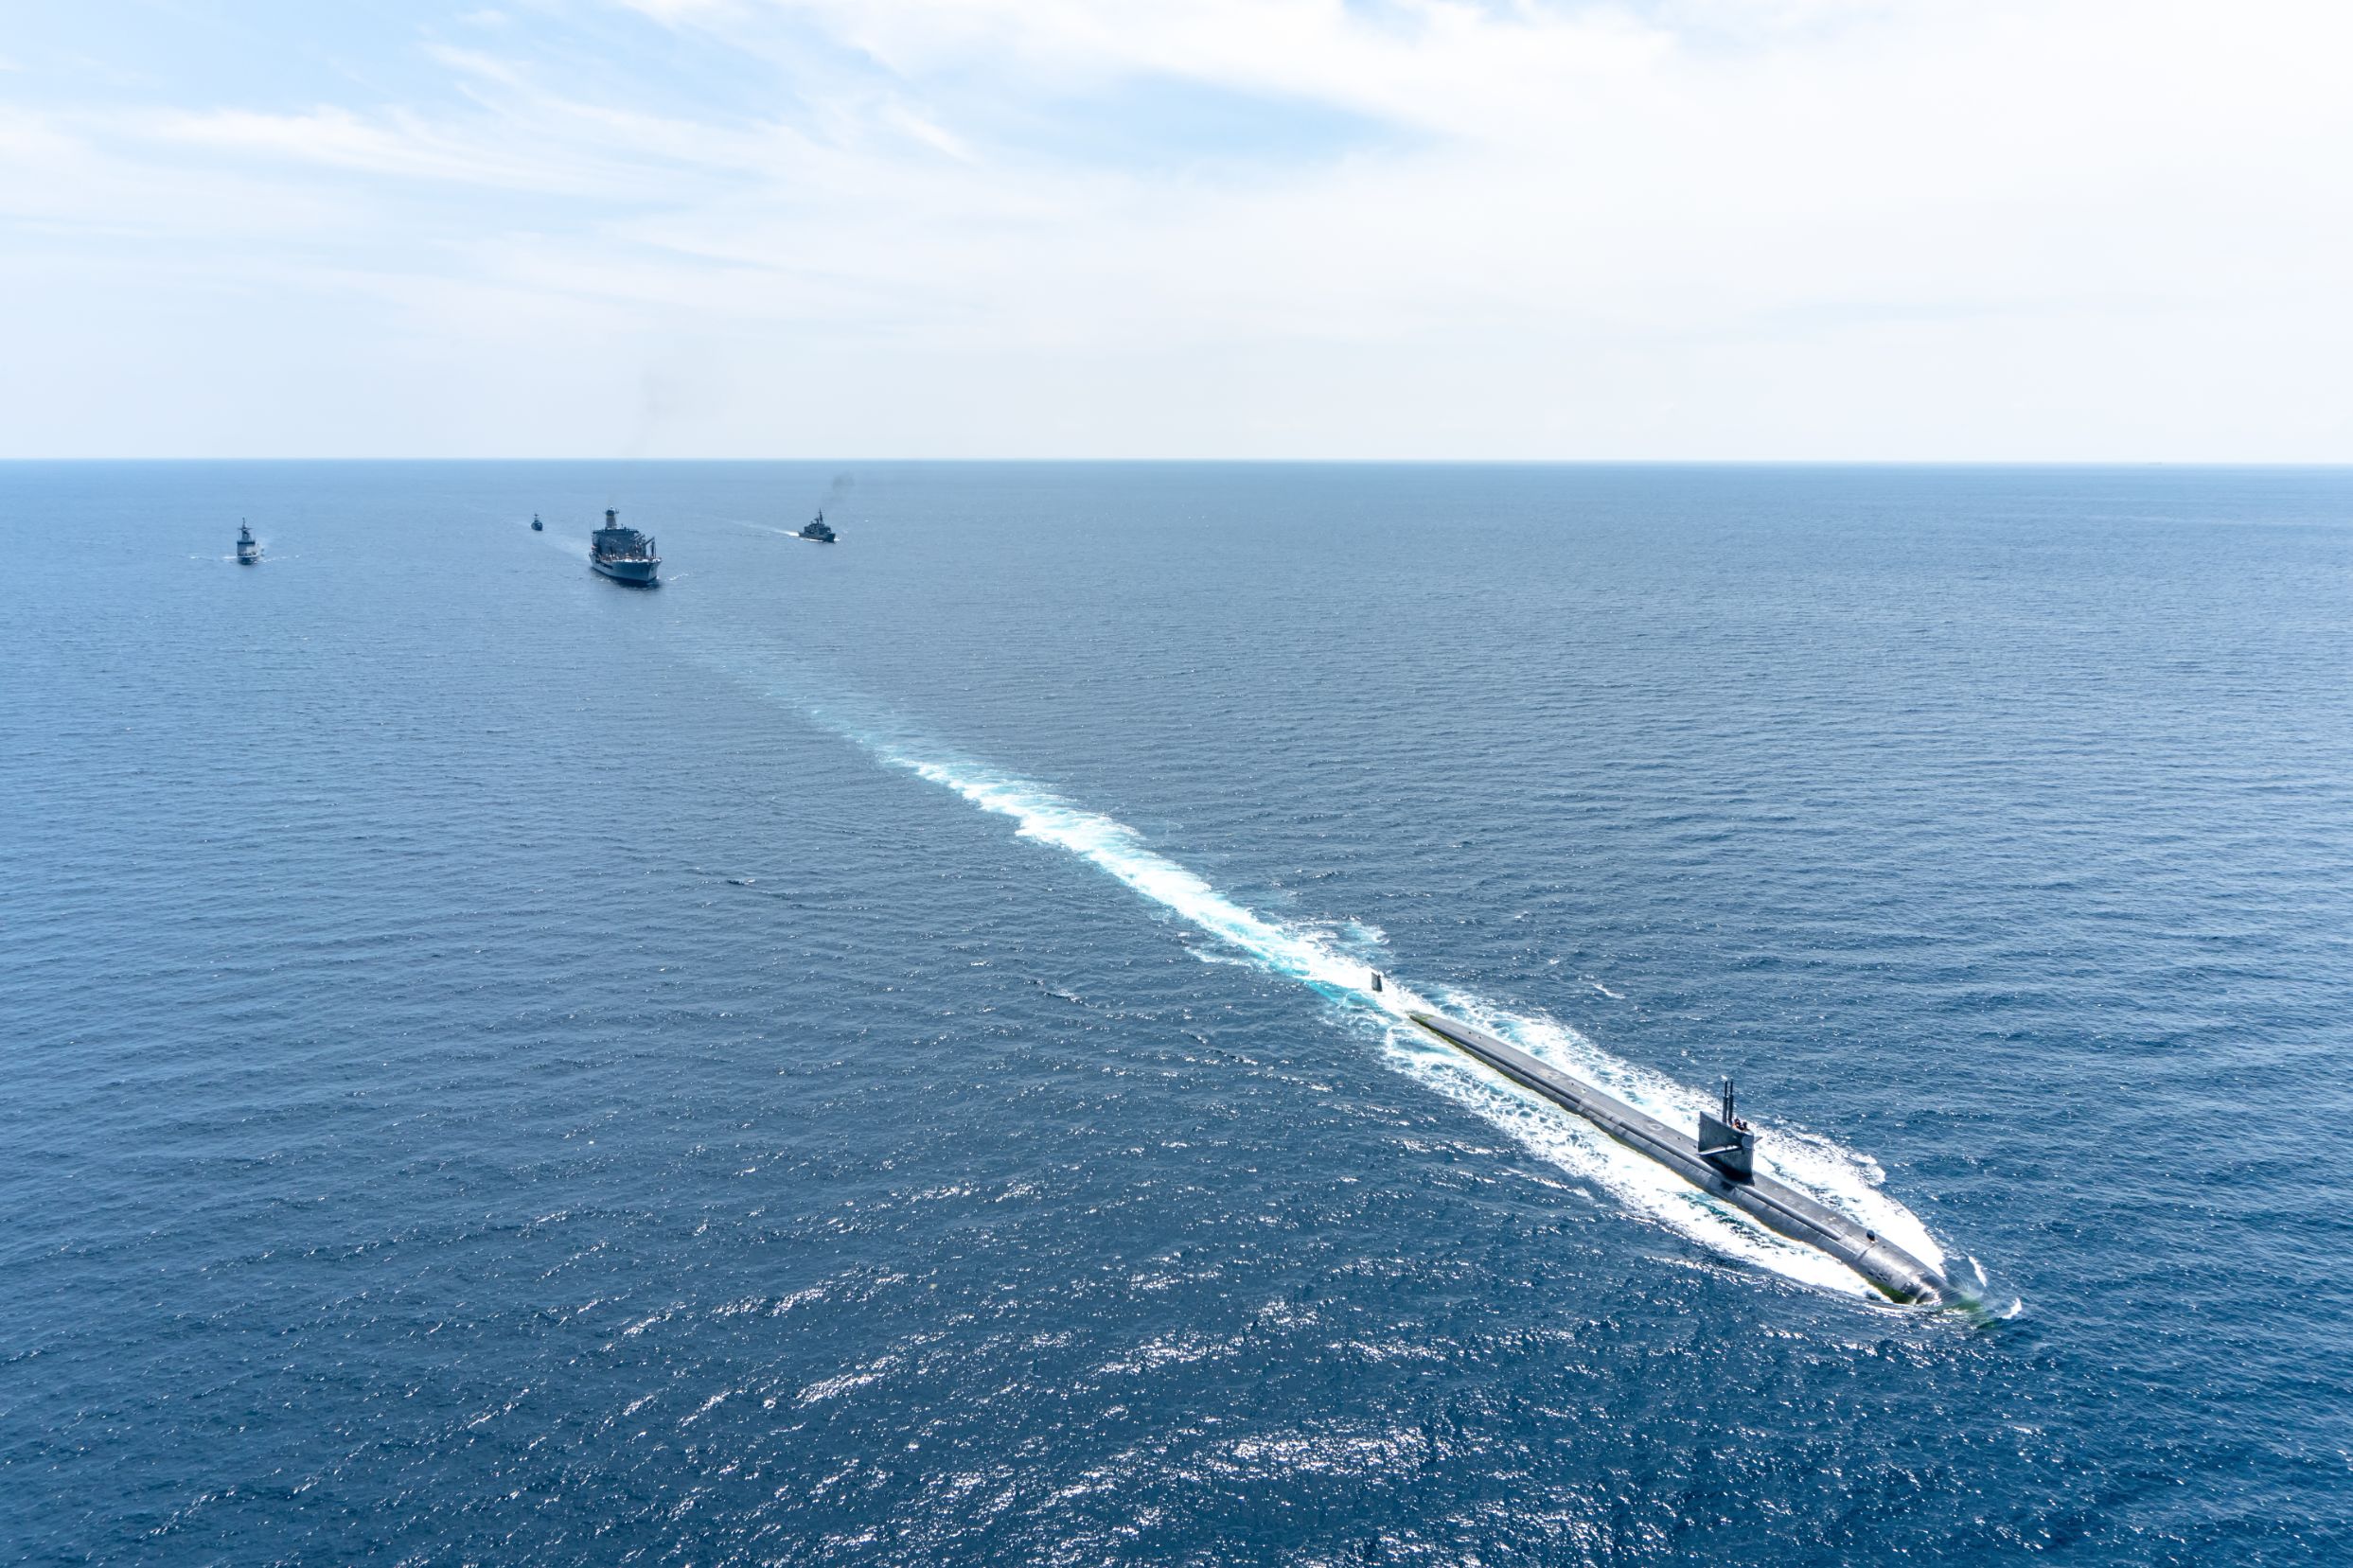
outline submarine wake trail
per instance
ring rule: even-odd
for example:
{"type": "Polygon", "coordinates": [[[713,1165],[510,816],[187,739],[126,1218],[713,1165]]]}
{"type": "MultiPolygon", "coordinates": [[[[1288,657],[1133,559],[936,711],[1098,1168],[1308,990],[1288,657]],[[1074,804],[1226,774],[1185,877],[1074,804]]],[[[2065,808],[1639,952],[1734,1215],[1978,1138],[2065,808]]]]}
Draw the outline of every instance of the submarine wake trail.
{"type": "MultiPolygon", "coordinates": [[[[1377,992],[1362,947],[1346,947],[1329,931],[1265,918],[1230,898],[1196,872],[1152,849],[1133,827],[1072,802],[1035,782],[966,758],[901,728],[847,714],[836,696],[812,698],[796,678],[770,668],[782,678],[758,682],[885,764],[948,790],[982,810],[1013,820],[1017,836],[1077,855],[1264,972],[1306,985],[1329,1001],[1337,1019],[1372,1028],[1387,1066],[1471,1109],[1532,1154],[1612,1193],[1620,1203],[1717,1254],[1823,1290],[1873,1300],[1882,1298],[1860,1276],[1819,1251],[1780,1236],[1577,1118],[1438,1043],[1408,1020],[1415,1011],[1449,1013],[1495,1033],[1548,1066],[1600,1087],[1659,1119],[1689,1126],[1708,1097],[1607,1052],[1568,1026],[1449,988],[1425,996],[1387,970],[1377,992]]],[[[1917,1215],[1880,1190],[1881,1171],[1869,1158],[1814,1135],[1775,1127],[1757,1166],[1941,1269],[1944,1254],[1917,1215]]],[[[1378,935],[1356,927],[1361,942],[1377,949],[1378,935]]]]}

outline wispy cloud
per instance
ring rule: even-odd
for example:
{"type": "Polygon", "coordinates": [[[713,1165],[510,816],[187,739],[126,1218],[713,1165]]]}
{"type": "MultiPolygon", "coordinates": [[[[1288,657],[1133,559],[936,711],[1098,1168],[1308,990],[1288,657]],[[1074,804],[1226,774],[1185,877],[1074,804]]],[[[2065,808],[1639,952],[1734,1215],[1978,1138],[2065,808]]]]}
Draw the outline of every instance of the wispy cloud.
{"type": "MultiPolygon", "coordinates": [[[[290,40],[226,91],[217,72],[156,76],[151,57],[77,96],[0,92],[0,204],[26,353],[75,353],[58,319],[105,324],[114,290],[209,313],[180,336],[150,308],[108,356],[167,383],[219,348],[221,285],[249,268],[281,309],[335,324],[354,356],[406,368],[354,403],[341,449],[1239,453],[1588,456],[2353,456],[2334,365],[2353,344],[2353,200],[2333,169],[2353,117],[2333,78],[2353,17],[2320,3],[2086,0],[1661,0],[1616,5],[1313,0],[554,0],[422,19],[357,88],[319,39],[290,40]],[[511,407],[454,409],[434,378],[515,391],[511,407]],[[660,430],[643,430],[646,374],[679,387],[660,430]]],[[[20,450],[146,449],[156,432],[79,426],[23,392],[3,411],[20,450]]],[[[221,439],[243,450],[278,450],[317,411],[274,427],[263,398],[221,439]]],[[[258,344],[282,328],[260,308],[233,321],[258,344]]],[[[218,44],[183,15],[190,59],[218,44]]]]}

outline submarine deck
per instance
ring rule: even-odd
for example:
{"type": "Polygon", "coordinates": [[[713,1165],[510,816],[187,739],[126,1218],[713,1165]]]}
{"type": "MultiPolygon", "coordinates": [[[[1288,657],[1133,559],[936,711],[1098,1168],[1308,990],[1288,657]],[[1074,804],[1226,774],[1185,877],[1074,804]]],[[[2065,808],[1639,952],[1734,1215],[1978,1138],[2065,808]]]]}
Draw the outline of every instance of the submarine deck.
{"type": "Polygon", "coordinates": [[[1950,1298],[1951,1288],[1939,1272],[1866,1227],[1782,1182],[1762,1174],[1736,1182],[1702,1156],[1695,1138],[1590,1085],[1571,1078],[1480,1030],[1432,1014],[1414,1013],[1411,1020],[1440,1039],[1590,1121],[1625,1145],[1672,1168],[1697,1187],[1739,1207],[1777,1232],[1831,1254],[1896,1301],[1934,1305],[1950,1298]]]}

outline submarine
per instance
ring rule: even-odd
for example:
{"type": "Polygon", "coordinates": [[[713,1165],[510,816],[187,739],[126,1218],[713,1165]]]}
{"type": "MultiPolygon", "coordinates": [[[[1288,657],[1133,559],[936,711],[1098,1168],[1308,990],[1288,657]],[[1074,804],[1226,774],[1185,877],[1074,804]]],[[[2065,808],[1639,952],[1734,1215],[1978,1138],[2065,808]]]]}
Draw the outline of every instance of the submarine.
{"type": "Polygon", "coordinates": [[[1592,1123],[1622,1144],[1670,1168],[1696,1187],[1734,1206],[1778,1233],[1831,1255],[1894,1302],[1933,1307],[1955,1300],[1955,1291],[1942,1273],[1861,1224],[1753,1167],[1757,1133],[1736,1114],[1733,1082],[1725,1079],[1720,1108],[1699,1116],[1697,1136],[1683,1133],[1473,1027],[1418,1011],[1407,1014],[1422,1030],[1592,1123]]]}

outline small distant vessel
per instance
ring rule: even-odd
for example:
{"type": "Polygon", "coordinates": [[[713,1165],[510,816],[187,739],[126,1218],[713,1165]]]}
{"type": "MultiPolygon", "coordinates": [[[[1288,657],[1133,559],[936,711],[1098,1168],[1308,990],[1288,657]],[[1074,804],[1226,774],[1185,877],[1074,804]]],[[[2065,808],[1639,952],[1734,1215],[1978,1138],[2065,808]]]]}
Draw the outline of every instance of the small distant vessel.
{"type": "Polygon", "coordinates": [[[543,531],[543,526],[540,517],[535,513],[531,525],[532,531],[543,531]]]}
{"type": "Polygon", "coordinates": [[[258,564],[261,557],[260,547],[241,519],[239,534],[236,546],[236,557],[239,563],[248,565],[258,564]]]}
{"type": "Polygon", "coordinates": [[[821,509],[814,520],[801,530],[798,537],[814,542],[833,543],[838,541],[834,530],[825,522],[821,509]]]}
{"type": "Polygon", "coordinates": [[[594,571],[616,581],[636,586],[657,586],[657,572],[660,562],[654,540],[637,530],[617,524],[617,511],[609,508],[605,514],[605,526],[593,532],[590,560],[594,571]]]}

